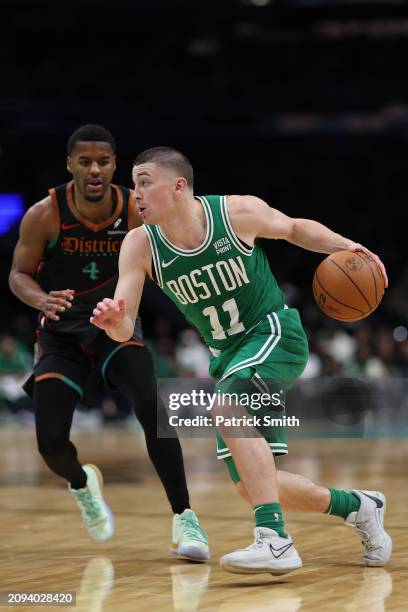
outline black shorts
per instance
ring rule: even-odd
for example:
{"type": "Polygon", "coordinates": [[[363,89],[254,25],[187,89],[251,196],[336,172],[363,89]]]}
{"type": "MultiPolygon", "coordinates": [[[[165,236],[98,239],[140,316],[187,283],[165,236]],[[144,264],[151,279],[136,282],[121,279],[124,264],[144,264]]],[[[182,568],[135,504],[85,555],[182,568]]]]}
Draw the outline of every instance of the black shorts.
{"type": "Polygon", "coordinates": [[[81,399],[83,395],[90,375],[97,369],[102,376],[104,382],[108,384],[105,374],[109,363],[114,354],[123,347],[130,346],[142,347],[145,343],[135,338],[123,343],[116,342],[109,338],[102,330],[98,330],[90,335],[79,338],[73,335],[53,333],[40,327],[36,332],[37,340],[35,347],[35,363],[33,373],[22,387],[31,398],[33,395],[34,383],[50,378],[59,379],[78,392],[81,399]]]}

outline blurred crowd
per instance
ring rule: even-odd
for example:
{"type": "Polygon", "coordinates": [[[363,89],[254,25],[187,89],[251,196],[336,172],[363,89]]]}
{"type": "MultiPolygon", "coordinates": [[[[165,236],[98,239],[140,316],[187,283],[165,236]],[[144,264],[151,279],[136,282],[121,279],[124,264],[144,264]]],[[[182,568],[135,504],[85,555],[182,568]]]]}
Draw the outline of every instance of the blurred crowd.
{"type": "MultiPolygon", "coordinates": [[[[384,324],[378,324],[373,317],[353,324],[342,324],[320,314],[314,304],[303,308],[303,320],[309,340],[310,354],[307,366],[302,376],[303,380],[313,378],[342,377],[376,379],[400,379],[408,377],[408,330],[403,324],[394,328],[384,324]]],[[[20,424],[33,423],[31,400],[23,392],[22,385],[31,372],[33,362],[32,337],[29,321],[21,317],[10,328],[19,328],[14,335],[4,334],[0,336],[0,421],[20,424]]],[[[169,318],[161,316],[155,319],[146,341],[153,355],[158,379],[187,378],[207,378],[210,353],[195,330],[189,327],[176,331],[169,318]]],[[[94,428],[98,425],[111,424],[118,425],[135,424],[130,407],[122,396],[104,387],[96,375],[74,419],[74,425],[94,428]]]]}
{"type": "MultiPolygon", "coordinates": [[[[319,0],[265,3],[231,2],[217,3],[217,10],[208,10],[208,3],[181,1],[183,20],[165,0],[143,3],[125,2],[127,19],[103,0],[97,6],[89,0],[81,1],[81,11],[73,12],[70,4],[50,3],[46,11],[39,11],[37,3],[6,1],[4,43],[1,49],[3,90],[0,121],[0,191],[22,194],[27,207],[45,196],[46,188],[66,181],[65,142],[70,133],[85,122],[101,123],[111,130],[118,142],[118,168],[114,182],[129,185],[132,160],[140,150],[163,143],[185,150],[194,164],[196,193],[253,193],[290,216],[314,218],[379,254],[389,270],[390,282],[386,301],[367,320],[352,324],[338,323],[321,314],[311,296],[312,277],[321,256],[278,241],[263,241],[274,274],[285,292],[288,304],[298,307],[309,339],[310,359],[302,378],[354,376],[380,380],[408,377],[408,266],[405,255],[406,231],[406,156],[408,128],[408,84],[405,61],[408,50],[408,18],[396,11],[394,2],[384,3],[379,14],[365,1],[354,11],[352,0],[339,12],[337,2],[326,2],[322,12],[319,0]],[[66,39],[91,41],[90,22],[97,37],[98,62],[84,56],[83,45],[66,45],[66,39]],[[146,25],[138,31],[137,52],[137,68],[143,79],[135,77],[135,53],[129,53],[128,42],[134,35],[134,22],[146,25]],[[300,17],[285,6],[305,5],[300,17]],[[111,42],[100,46],[101,37],[111,42]]],[[[160,378],[206,377],[209,353],[194,330],[187,328],[181,314],[147,283],[144,292],[146,337],[160,378]]],[[[5,291],[1,306],[0,337],[0,418],[32,419],[31,404],[20,387],[33,364],[34,314],[5,291]]],[[[96,378],[75,417],[85,423],[124,423],[132,411],[120,396],[101,387],[96,378]]],[[[0,285],[6,287],[12,252],[17,239],[17,226],[0,239],[0,285]]]]}

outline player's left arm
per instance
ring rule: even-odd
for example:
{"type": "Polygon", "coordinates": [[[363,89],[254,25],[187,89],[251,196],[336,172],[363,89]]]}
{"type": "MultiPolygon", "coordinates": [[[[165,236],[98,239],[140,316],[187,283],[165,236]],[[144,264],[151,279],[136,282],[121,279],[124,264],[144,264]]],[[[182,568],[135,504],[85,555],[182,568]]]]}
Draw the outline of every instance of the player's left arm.
{"type": "Polygon", "coordinates": [[[389,286],[385,268],[379,257],[362,245],[334,232],[324,225],[314,220],[290,217],[278,210],[270,207],[265,201],[253,196],[228,196],[228,206],[231,223],[236,234],[245,242],[252,245],[256,238],[282,239],[310,251],[329,254],[340,250],[361,251],[373,258],[380,268],[385,282],[385,286],[389,286]]]}

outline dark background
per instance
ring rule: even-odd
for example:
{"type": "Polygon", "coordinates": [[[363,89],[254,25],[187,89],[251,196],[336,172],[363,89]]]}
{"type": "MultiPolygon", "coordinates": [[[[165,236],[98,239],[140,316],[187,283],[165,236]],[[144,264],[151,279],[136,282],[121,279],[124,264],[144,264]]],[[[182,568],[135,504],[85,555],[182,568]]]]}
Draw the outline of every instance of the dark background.
{"type": "MultiPolygon", "coordinates": [[[[408,166],[406,148],[408,137],[408,7],[406,1],[371,2],[300,0],[295,1],[239,0],[200,1],[72,0],[68,3],[13,0],[2,0],[0,128],[0,191],[22,192],[27,207],[44,196],[48,188],[66,181],[66,141],[73,130],[86,122],[101,123],[110,130],[118,141],[118,169],[114,182],[130,185],[132,159],[144,148],[164,144],[181,148],[191,159],[196,171],[196,193],[248,193],[257,195],[289,215],[316,219],[377,252],[387,266],[391,286],[379,308],[367,321],[374,331],[379,324],[390,329],[408,324],[408,271],[405,253],[407,219],[406,202],[408,166]]],[[[319,312],[313,301],[311,285],[314,269],[323,257],[284,243],[270,241],[265,245],[274,273],[287,292],[290,303],[300,306],[308,329],[337,325],[319,312]]],[[[7,276],[17,233],[15,229],[1,239],[2,314],[0,332],[17,332],[23,326],[30,337],[35,314],[14,298],[7,288],[7,276]]],[[[147,287],[142,308],[147,332],[151,334],[156,316],[164,314],[172,320],[175,332],[185,325],[173,306],[151,287],[147,287]]]]}

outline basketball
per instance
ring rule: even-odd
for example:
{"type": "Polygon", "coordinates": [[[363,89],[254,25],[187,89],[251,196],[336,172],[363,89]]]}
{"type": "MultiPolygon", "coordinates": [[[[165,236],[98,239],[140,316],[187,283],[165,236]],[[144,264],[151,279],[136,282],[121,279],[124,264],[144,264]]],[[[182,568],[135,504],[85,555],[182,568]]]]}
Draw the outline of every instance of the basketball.
{"type": "Polygon", "coordinates": [[[363,252],[354,252],[345,250],[332,253],[321,262],[315,272],[313,279],[313,294],[317,304],[324,313],[332,318],[342,321],[353,322],[364,318],[371,314],[378,306],[384,294],[384,280],[379,267],[374,260],[363,252]]]}

